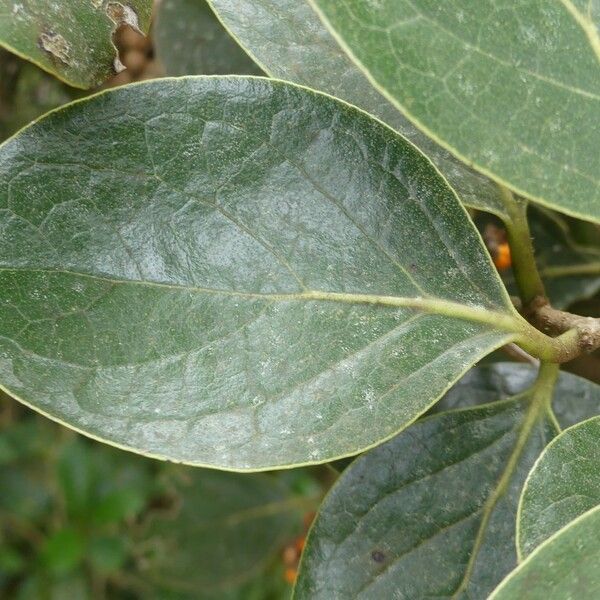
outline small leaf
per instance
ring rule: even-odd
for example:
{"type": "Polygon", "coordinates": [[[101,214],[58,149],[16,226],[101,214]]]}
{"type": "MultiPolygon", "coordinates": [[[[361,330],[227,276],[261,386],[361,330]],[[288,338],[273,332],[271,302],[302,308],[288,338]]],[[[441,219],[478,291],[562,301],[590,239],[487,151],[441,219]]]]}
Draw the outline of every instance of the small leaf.
{"type": "Polygon", "coordinates": [[[493,0],[442,2],[431,0],[383,0],[376,2],[364,0],[308,0],[318,11],[357,64],[381,92],[416,125],[469,165],[529,198],[581,218],[600,221],[600,156],[595,126],[600,120],[600,39],[593,14],[571,1],[553,2],[525,2],[513,0],[499,4],[493,0]]]}
{"type": "Polygon", "coordinates": [[[112,572],[117,571],[125,565],[128,552],[126,540],[122,537],[118,536],[95,536],[89,542],[87,550],[87,556],[92,566],[101,572],[112,572]]]}
{"type": "Polygon", "coordinates": [[[156,55],[168,75],[220,74],[257,75],[262,73],[259,68],[231,37],[222,26],[204,0],[162,0],[158,6],[153,32],[156,55]]]}
{"type": "Polygon", "coordinates": [[[522,493],[519,510],[518,534],[517,539],[521,555],[526,556],[545,540],[580,515],[600,504],[600,417],[595,417],[576,425],[562,433],[549,445],[540,457],[529,475],[522,493]]]}
{"type": "Polygon", "coordinates": [[[244,584],[263,571],[265,567],[281,550],[285,541],[297,534],[301,521],[301,502],[273,477],[260,474],[242,475],[205,470],[193,471],[187,470],[183,472],[185,479],[178,486],[178,510],[169,516],[155,516],[137,544],[148,549],[148,555],[144,559],[145,569],[142,574],[145,580],[156,588],[167,591],[197,594],[199,590],[208,596],[227,593],[244,584]]]}
{"type": "Polygon", "coordinates": [[[53,3],[46,0],[29,0],[25,2],[8,2],[4,0],[0,4],[0,45],[28,60],[73,86],[83,88],[89,88],[98,85],[117,70],[118,60],[117,52],[112,40],[114,32],[125,24],[145,33],[149,27],[152,7],[152,0],[59,0],[53,3]]]}
{"type": "Polygon", "coordinates": [[[76,530],[70,527],[66,527],[52,534],[46,541],[41,551],[41,559],[45,568],[55,575],[65,575],[76,569],[84,559],[85,545],[82,535],[76,530]]]}
{"type": "Polygon", "coordinates": [[[373,87],[357,66],[348,58],[305,0],[209,0],[219,18],[266,72],[273,76],[327,92],[362,108],[383,120],[419,147],[434,163],[467,205],[496,214],[503,219],[508,217],[496,185],[487,178],[469,168],[421,132],[378,92],[373,87]]]}
{"type": "Polygon", "coordinates": [[[566,599],[573,598],[580,600],[596,600],[600,594],[600,516],[600,505],[577,518],[540,546],[506,578],[490,597],[490,600],[511,600],[523,598],[530,600],[566,599]]]}
{"type": "Polygon", "coordinates": [[[150,82],[107,92],[54,112],[0,147],[0,379],[13,395],[58,420],[91,435],[145,454],[196,464],[243,470],[321,462],[358,452],[393,435],[433,404],[469,367],[496,347],[523,336],[529,326],[514,310],[477,233],[452,191],[426,158],[394,132],[353,107],[304,88],[260,78],[200,77],[150,82]]]}
{"type": "MultiPolygon", "coordinates": [[[[297,599],[423,597],[450,598],[485,598],[517,563],[515,540],[515,520],[520,490],[531,466],[556,431],[551,415],[545,407],[548,386],[540,379],[537,386],[512,398],[477,407],[446,412],[419,421],[389,442],[356,459],[343,473],[323,504],[308,539],[295,592],[297,599]]],[[[480,395],[480,387],[476,378],[472,387],[464,383],[459,390],[468,403],[480,395]]],[[[509,372],[504,382],[500,376],[493,386],[499,390],[514,385],[509,372]]],[[[588,387],[598,397],[600,390],[588,382],[588,387]]],[[[555,401],[561,399],[555,390],[555,401]]]]}

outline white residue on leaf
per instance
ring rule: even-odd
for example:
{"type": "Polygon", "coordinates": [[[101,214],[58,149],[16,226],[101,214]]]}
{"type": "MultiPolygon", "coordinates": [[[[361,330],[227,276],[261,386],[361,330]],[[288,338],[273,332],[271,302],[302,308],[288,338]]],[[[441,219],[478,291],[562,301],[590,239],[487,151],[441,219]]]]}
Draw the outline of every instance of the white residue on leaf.
{"type": "Polygon", "coordinates": [[[67,65],[71,65],[71,58],[70,54],[71,50],[71,46],[62,35],[54,33],[42,33],[39,38],[39,43],[44,50],[67,65]]]}
{"type": "Polygon", "coordinates": [[[374,407],[375,399],[375,394],[373,389],[372,388],[368,388],[364,390],[363,395],[364,400],[368,410],[372,411],[374,407]]]}
{"type": "Polygon", "coordinates": [[[119,56],[115,57],[113,63],[113,67],[116,74],[120,73],[126,69],[125,65],[121,62],[120,58],[118,57],[119,56]]]}
{"type": "Polygon", "coordinates": [[[139,26],[139,22],[137,14],[131,7],[118,2],[108,2],[106,9],[106,13],[116,26],[119,27],[123,25],[128,25],[138,32],[142,33],[139,26]]]}

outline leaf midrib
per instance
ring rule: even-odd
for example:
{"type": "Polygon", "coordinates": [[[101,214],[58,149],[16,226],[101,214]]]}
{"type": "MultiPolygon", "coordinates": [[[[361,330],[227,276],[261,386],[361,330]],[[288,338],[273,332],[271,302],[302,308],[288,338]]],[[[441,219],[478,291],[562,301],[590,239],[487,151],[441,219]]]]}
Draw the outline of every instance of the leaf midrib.
{"type": "Polygon", "coordinates": [[[417,297],[390,296],[385,295],[309,290],[298,292],[272,293],[260,292],[247,292],[146,280],[122,279],[63,269],[41,268],[22,268],[0,267],[0,272],[48,273],[86,278],[114,285],[135,285],[173,290],[178,290],[207,295],[234,297],[251,300],[263,300],[273,302],[309,302],[313,301],[334,302],[345,304],[361,304],[397,308],[409,308],[430,314],[434,314],[489,325],[494,328],[516,334],[523,333],[522,319],[515,311],[505,312],[443,299],[431,296],[417,297]]]}

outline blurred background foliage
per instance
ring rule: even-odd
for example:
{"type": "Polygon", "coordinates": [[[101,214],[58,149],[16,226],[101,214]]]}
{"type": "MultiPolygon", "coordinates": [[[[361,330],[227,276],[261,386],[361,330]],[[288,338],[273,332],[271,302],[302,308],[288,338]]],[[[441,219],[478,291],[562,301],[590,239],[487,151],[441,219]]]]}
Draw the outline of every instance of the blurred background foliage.
{"type": "Polygon", "coordinates": [[[237,474],[186,467],[148,459],[89,440],[2,396],[0,402],[0,597],[17,599],[176,599],[273,600],[289,597],[304,536],[333,473],[325,468],[305,469],[269,474],[237,474]]]}
{"type": "MultiPolygon", "coordinates": [[[[6,396],[0,396],[0,599],[163,599],[276,600],[289,597],[306,530],[322,497],[349,460],[326,466],[267,474],[238,475],[179,466],[147,459],[89,440],[28,410],[6,396]]],[[[125,27],[117,32],[115,41],[126,70],[106,82],[105,88],[156,77],[201,74],[262,74],[260,70],[228,35],[203,0],[163,0],[156,4],[153,32],[148,39],[125,27]]],[[[597,226],[538,207],[530,207],[530,218],[538,262],[554,306],[590,316],[600,316],[600,231],[597,226]]],[[[31,64],[0,49],[0,142],[49,110],[86,95],[65,85],[31,64]]],[[[488,214],[472,213],[497,266],[510,289],[513,284],[503,225],[488,214]]],[[[598,353],[567,364],[569,370],[600,383],[600,357],[598,353]]],[[[500,350],[487,361],[511,358],[500,350]]]]}

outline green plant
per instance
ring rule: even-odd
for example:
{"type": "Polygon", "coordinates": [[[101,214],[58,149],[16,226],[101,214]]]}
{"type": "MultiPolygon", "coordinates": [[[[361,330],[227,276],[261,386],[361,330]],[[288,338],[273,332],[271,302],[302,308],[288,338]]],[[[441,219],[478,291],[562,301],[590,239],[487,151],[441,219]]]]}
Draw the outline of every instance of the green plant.
{"type": "MultiPolygon", "coordinates": [[[[600,588],[597,452],[600,387],[559,368],[600,348],[600,320],[563,310],[575,301],[594,296],[599,288],[600,43],[596,5],[573,1],[452,2],[379,0],[210,0],[216,15],[268,77],[226,75],[159,79],[93,95],[51,112],[0,146],[0,286],[0,384],[11,395],[45,415],[95,439],[151,457],[228,471],[263,471],[331,462],[341,475],[321,506],[302,557],[294,598],[538,598],[597,598],[600,588]],[[501,232],[489,249],[511,251],[512,269],[503,282],[482,239],[474,220],[501,232]],[[499,348],[530,363],[497,362],[499,348]],[[349,466],[342,459],[365,453],[349,466]]],[[[0,19],[0,41],[18,50],[16,39],[29,41],[20,52],[73,84],[95,82],[104,69],[52,60],[30,41],[51,35],[29,19],[0,19]]],[[[106,24],[84,42],[93,46],[121,23],[148,24],[149,1],[132,4],[91,2],[106,24]]],[[[183,59],[169,57],[169,31],[180,31],[172,1],[158,19],[159,57],[174,72],[183,59]]],[[[71,31],[86,27],[93,9],[72,2],[71,31]]],[[[228,69],[200,53],[184,71],[228,69]]],[[[70,59],[81,40],[60,32],[64,55],[70,59]]],[[[233,64],[254,69],[229,43],[233,64]]],[[[54,41],[66,17],[56,14],[54,41]]],[[[201,25],[214,33],[214,20],[201,25]]]]}

